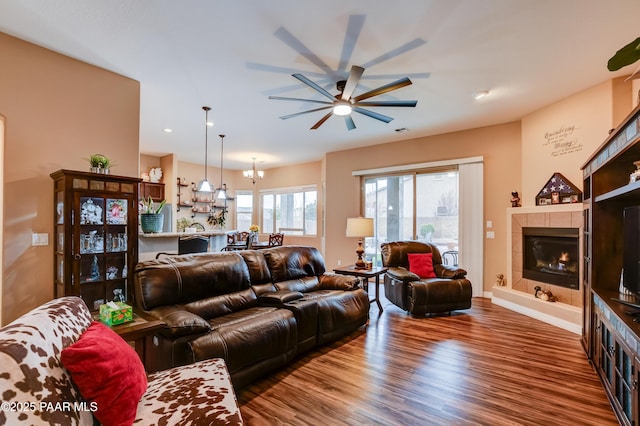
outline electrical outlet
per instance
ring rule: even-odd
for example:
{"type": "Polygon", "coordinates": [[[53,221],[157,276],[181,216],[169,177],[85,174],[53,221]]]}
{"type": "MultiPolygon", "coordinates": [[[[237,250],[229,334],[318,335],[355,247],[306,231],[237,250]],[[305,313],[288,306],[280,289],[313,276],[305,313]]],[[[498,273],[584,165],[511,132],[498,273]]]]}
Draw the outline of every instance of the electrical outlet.
{"type": "Polygon", "coordinates": [[[486,234],[486,238],[489,239],[494,239],[495,237],[495,232],[491,231],[487,231],[486,234]]]}
{"type": "Polygon", "coordinates": [[[49,244],[48,239],[48,234],[46,233],[33,233],[32,236],[32,246],[46,246],[49,244]]]}
{"type": "Polygon", "coordinates": [[[338,259],[337,261],[337,265],[340,266],[341,266],[341,259],[338,259]]]}
{"type": "Polygon", "coordinates": [[[492,228],[492,221],[488,220],[487,222],[486,220],[486,228],[492,228]]]}

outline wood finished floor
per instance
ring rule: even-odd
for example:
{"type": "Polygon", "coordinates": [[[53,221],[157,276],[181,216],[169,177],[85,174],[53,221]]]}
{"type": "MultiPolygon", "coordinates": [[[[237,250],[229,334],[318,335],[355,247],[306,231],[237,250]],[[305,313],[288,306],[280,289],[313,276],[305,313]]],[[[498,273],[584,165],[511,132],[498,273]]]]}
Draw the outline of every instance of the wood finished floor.
{"type": "Polygon", "coordinates": [[[474,299],[471,310],[456,312],[449,316],[413,318],[383,299],[384,312],[379,316],[376,304],[372,304],[369,324],[359,332],[301,356],[286,367],[236,393],[246,425],[595,425],[618,425],[597,375],[587,360],[577,335],[492,304],[489,299],[474,299]]]}

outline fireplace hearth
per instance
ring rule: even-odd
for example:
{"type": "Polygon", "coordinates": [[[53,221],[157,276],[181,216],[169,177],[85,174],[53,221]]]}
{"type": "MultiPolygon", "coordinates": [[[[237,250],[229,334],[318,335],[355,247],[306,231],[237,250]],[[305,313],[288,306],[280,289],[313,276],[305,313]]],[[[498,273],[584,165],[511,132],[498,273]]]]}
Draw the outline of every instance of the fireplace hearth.
{"type": "Polygon", "coordinates": [[[579,286],[579,229],[573,228],[527,227],[522,227],[523,251],[523,267],[522,276],[529,279],[577,290],[579,286]]]}

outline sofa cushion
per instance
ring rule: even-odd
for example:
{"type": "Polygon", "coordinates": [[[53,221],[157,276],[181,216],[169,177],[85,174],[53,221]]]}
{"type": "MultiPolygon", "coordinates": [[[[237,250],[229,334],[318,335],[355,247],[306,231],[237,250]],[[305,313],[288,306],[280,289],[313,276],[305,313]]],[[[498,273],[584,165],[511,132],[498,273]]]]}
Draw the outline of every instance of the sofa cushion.
{"type": "Polygon", "coordinates": [[[207,320],[241,310],[250,308],[257,305],[257,297],[251,288],[240,291],[221,295],[191,302],[182,306],[187,310],[207,320]]]}
{"type": "Polygon", "coordinates": [[[281,281],[274,284],[276,289],[279,291],[284,291],[306,293],[314,291],[317,291],[321,289],[319,280],[317,276],[306,276],[297,279],[293,279],[281,281]]]}
{"type": "Polygon", "coordinates": [[[136,265],[134,274],[136,297],[136,302],[138,306],[147,311],[162,305],[182,304],[206,298],[247,289],[250,285],[249,272],[247,265],[237,252],[224,252],[222,253],[213,253],[191,254],[141,262],[136,265]]]}
{"type": "Polygon", "coordinates": [[[193,340],[190,344],[196,361],[212,358],[224,358],[232,378],[237,371],[249,366],[266,360],[279,358],[280,355],[291,354],[281,359],[280,366],[289,360],[295,353],[297,337],[297,331],[294,316],[289,310],[272,307],[255,307],[216,318],[211,321],[212,331],[193,340]]]}
{"type": "Polygon", "coordinates": [[[436,276],[434,269],[432,258],[433,254],[431,253],[409,253],[407,254],[409,265],[409,271],[414,273],[421,278],[435,278],[436,276]]]}
{"type": "Polygon", "coordinates": [[[135,418],[138,403],[147,388],[147,380],[143,364],[135,351],[119,336],[112,330],[100,322],[93,322],[78,341],[62,350],[61,359],[64,366],[71,374],[73,381],[78,388],[84,399],[91,403],[90,407],[95,407],[95,417],[105,426],[131,424],[135,418]]]}
{"type": "Polygon", "coordinates": [[[242,418],[224,360],[215,358],[150,374],[148,388],[138,406],[135,425],[139,426],[208,424],[242,425],[242,418]]]}
{"type": "Polygon", "coordinates": [[[318,249],[313,247],[301,246],[282,246],[268,249],[262,251],[271,273],[272,281],[276,283],[288,280],[292,280],[307,276],[318,276],[323,274],[326,270],[324,260],[318,249]]]}

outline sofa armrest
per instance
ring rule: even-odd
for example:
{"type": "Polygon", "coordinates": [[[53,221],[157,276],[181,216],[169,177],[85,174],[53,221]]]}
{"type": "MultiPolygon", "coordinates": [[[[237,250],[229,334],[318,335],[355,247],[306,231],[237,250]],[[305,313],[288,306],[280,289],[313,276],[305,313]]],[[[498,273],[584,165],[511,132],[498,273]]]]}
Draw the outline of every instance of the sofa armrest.
{"type": "Polygon", "coordinates": [[[209,323],[201,317],[176,305],[168,305],[155,308],[149,311],[144,311],[147,315],[166,323],[167,328],[163,329],[160,333],[169,337],[174,338],[183,336],[208,332],[211,328],[209,323]]]}
{"type": "Polygon", "coordinates": [[[441,278],[454,279],[458,279],[465,278],[467,274],[467,270],[457,267],[440,264],[438,265],[434,265],[434,270],[437,277],[441,278]]]}
{"type": "Polygon", "coordinates": [[[421,277],[403,267],[389,267],[385,273],[389,278],[407,283],[413,281],[419,281],[421,277]]]}
{"type": "Polygon", "coordinates": [[[354,290],[359,288],[360,279],[354,276],[342,275],[335,273],[325,273],[319,276],[319,280],[320,288],[324,290],[354,290]]]}
{"type": "Polygon", "coordinates": [[[258,301],[259,305],[266,306],[272,306],[281,307],[286,303],[295,300],[303,298],[304,294],[300,292],[296,291],[281,290],[281,291],[268,292],[262,294],[258,297],[258,301]]]}

